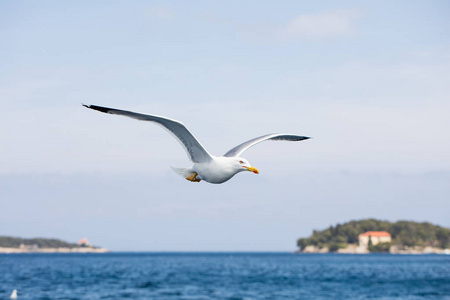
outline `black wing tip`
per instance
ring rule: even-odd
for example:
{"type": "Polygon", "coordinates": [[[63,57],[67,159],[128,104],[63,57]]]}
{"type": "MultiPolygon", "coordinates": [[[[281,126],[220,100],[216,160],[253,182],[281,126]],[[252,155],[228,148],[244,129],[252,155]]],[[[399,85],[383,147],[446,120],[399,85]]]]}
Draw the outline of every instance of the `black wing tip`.
{"type": "Polygon", "coordinates": [[[279,134],[272,138],[269,138],[269,140],[281,140],[296,141],[300,141],[310,139],[313,137],[295,135],[293,134],[279,134]]]}
{"type": "Polygon", "coordinates": [[[109,110],[112,110],[109,108],[93,105],[88,105],[82,104],[84,107],[99,111],[101,112],[108,113],[109,110]]]}
{"type": "Polygon", "coordinates": [[[311,139],[311,137],[305,136],[300,136],[296,135],[291,137],[293,137],[293,139],[291,140],[296,141],[300,141],[304,140],[311,139]]]}

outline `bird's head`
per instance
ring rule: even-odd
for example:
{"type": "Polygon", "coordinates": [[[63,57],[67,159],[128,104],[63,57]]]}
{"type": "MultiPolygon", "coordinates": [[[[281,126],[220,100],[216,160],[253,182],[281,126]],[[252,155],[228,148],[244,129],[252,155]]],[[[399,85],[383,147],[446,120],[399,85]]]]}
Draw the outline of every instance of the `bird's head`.
{"type": "Polygon", "coordinates": [[[259,170],[251,166],[249,162],[245,159],[241,157],[235,157],[234,165],[239,171],[243,171],[247,170],[252,172],[256,174],[259,174],[259,170]]]}

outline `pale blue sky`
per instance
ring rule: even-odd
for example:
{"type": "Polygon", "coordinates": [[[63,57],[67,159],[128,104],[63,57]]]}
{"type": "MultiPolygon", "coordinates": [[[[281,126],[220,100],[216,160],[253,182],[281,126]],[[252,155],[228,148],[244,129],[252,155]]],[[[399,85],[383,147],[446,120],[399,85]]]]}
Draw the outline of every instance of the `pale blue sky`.
{"type": "Polygon", "coordinates": [[[450,5],[448,1],[259,1],[196,2],[194,6],[183,1],[1,1],[0,6],[0,100],[3,112],[0,122],[0,235],[57,237],[71,242],[86,236],[94,243],[116,250],[253,250],[294,250],[297,238],[339,222],[370,217],[394,221],[402,219],[432,222],[449,228],[450,152],[450,5]],[[169,168],[190,166],[185,153],[172,136],[157,126],[87,110],[80,103],[101,105],[162,115],[182,121],[213,154],[222,154],[237,144],[253,137],[272,132],[288,132],[315,137],[299,143],[267,142],[248,150],[244,156],[260,170],[260,174],[239,174],[224,185],[194,184],[181,179],[169,168]]]}

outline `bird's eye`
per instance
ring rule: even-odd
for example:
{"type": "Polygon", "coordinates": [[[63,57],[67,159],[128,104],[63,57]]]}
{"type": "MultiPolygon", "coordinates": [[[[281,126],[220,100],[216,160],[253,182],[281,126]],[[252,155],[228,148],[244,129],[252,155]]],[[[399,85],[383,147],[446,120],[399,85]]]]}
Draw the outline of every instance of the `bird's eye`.
{"type": "Polygon", "coordinates": [[[239,161],[240,165],[241,164],[245,163],[243,161],[239,161]]]}

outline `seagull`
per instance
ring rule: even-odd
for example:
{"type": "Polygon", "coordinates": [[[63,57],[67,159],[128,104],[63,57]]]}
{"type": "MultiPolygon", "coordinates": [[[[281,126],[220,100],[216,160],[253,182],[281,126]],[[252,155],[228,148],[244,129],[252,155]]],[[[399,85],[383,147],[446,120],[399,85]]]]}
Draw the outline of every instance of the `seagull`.
{"type": "Polygon", "coordinates": [[[11,294],[10,297],[10,299],[17,299],[18,298],[17,294],[17,290],[15,289],[14,289],[11,294]]]}
{"type": "Polygon", "coordinates": [[[249,171],[259,175],[259,171],[254,167],[244,158],[240,156],[247,149],[261,142],[269,140],[299,141],[309,139],[309,137],[291,134],[281,133],[277,133],[267,134],[247,141],[231,149],[222,156],[217,156],[211,155],[185,126],[184,124],[178,121],[161,116],[139,113],[123,110],[93,105],[89,105],[81,104],[85,107],[105,113],[124,116],[143,121],[148,121],[156,123],[162,126],[174,135],[184,148],[193,164],[192,168],[171,168],[177,173],[189,181],[194,182],[199,182],[203,180],[209,183],[218,184],[226,182],[239,172],[249,171]]]}

